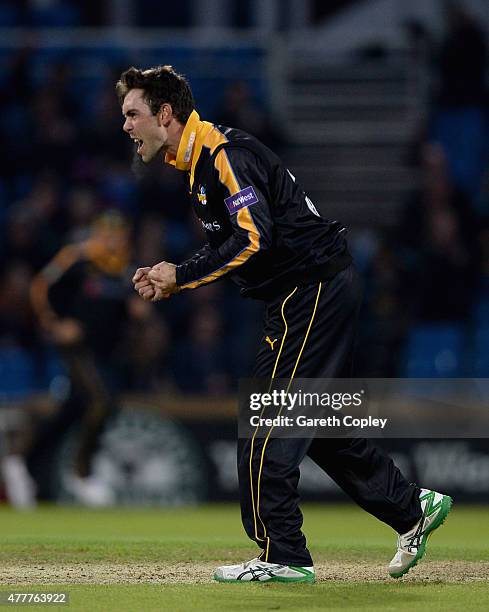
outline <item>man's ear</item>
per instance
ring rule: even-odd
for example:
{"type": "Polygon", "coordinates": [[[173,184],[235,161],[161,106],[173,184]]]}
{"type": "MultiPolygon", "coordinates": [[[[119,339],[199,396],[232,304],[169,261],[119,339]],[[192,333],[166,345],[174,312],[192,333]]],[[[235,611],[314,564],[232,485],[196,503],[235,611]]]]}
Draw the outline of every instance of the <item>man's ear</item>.
{"type": "Polygon", "coordinates": [[[159,112],[158,113],[158,118],[159,124],[163,125],[166,129],[169,126],[173,117],[173,113],[171,105],[167,103],[162,104],[159,112]]]}

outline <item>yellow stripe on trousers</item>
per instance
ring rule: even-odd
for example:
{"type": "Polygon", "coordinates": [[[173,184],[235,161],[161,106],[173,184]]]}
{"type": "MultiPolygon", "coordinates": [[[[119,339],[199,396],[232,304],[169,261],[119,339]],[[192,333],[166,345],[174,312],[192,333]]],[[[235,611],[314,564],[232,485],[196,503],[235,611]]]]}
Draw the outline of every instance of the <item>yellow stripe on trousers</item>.
{"type": "MultiPolygon", "coordinates": [[[[263,528],[263,538],[258,538],[256,528],[256,518],[255,521],[255,537],[263,541],[264,537],[267,541],[264,561],[268,562],[270,539],[267,535],[266,528],[259,514],[260,498],[260,489],[261,477],[264,459],[265,450],[273,428],[272,426],[266,437],[262,450],[258,477],[256,514],[263,528]]],[[[311,317],[304,339],[295,364],[286,392],[288,392],[295,374],[309,335],[316,313],[322,286],[320,282],[313,310],[311,317]]],[[[284,334],[279,354],[276,361],[271,381],[270,388],[278,366],[278,362],[285,338],[284,334]]],[[[282,307],[282,317],[284,321],[287,332],[287,324],[284,315],[285,300],[282,307]]],[[[251,466],[253,446],[253,440],[250,461],[250,475],[251,473],[251,466]]],[[[282,410],[281,406],[277,416],[280,416],[282,410]]],[[[287,297],[291,297],[295,291],[287,297]]],[[[255,436],[257,431],[256,429],[255,436]]]]}
{"type": "MultiPolygon", "coordinates": [[[[258,536],[257,525],[257,513],[255,509],[253,483],[252,464],[255,438],[259,427],[257,424],[251,443],[249,467],[250,481],[251,497],[253,513],[255,537],[258,540],[264,540],[258,536]]],[[[297,286],[284,300],[281,307],[281,313],[285,326],[285,330],[281,342],[278,354],[276,358],[269,389],[269,392],[274,378],[282,351],[288,330],[288,326],[284,314],[284,308],[287,302],[294,294],[297,290],[297,286]]],[[[264,531],[266,529],[262,523],[264,531]]]]}

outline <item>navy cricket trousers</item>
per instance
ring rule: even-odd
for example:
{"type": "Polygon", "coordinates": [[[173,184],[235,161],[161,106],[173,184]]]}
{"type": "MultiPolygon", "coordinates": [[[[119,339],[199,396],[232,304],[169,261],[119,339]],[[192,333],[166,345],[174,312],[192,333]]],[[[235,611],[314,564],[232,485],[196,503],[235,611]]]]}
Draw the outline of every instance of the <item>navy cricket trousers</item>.
{"type": "MultiPolygon", "coordinates": [[[[307,454],[360,506],[402,534],[410,529],[421,517],[418,488],[406,480],[389,456],[369,440],[361,438],[299,438],[276,438],[254,437],[238,440],[238,467],[242,521],[247,534],[263,549],[260,558],[265,561],[297,566],[313,565],[302,530],[302,514],[299,507],[298,485],[300,474],[299,465],[307,454]]],[[[350,377],[356,326],[361,298],[360,282],[354,266],[350,266],[330,280],[299,286],[267,304],[264,323],[263,338],[257,357],[254,376],[262,378],[325,378],[350,377]]]]}

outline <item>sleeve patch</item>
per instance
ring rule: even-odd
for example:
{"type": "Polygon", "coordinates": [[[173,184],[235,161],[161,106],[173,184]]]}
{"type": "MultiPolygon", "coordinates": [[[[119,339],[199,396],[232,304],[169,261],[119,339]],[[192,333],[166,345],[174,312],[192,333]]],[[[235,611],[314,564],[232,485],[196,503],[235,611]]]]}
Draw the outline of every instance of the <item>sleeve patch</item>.
{"type": "Polygon", "coordinates": [[[250,206],[254,204],[258,203],[258,199],[254,190],[252,186],[248,186],[235,194],[229,197],[224,200],[230,214],[234,214],[239,210],[250,206]]]}

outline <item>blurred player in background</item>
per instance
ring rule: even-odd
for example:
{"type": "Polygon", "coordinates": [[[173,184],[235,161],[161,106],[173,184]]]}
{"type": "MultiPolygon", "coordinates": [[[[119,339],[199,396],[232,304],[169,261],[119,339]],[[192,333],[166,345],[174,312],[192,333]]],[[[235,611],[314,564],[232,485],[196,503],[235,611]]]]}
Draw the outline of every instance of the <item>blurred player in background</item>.
{"type": "MultiPolygon", "coordinates": [[[[124,118],[124,129],[136,143],[138,156],[146,163],[159,155],[185,174],[192,205],[206,232],[209,243],[179,266],[166,262],[138,269],[133,279],[137,291],[146,300],[157,301],[187,289],[193,289],[229,276],[240,287],[242,295],[266,301],[263,341],[257,355],[254,376],[258,378],[330,378],[351,376],[353,346],[361,294],[358,277],[345,238],[346,229],[338,222],[323,218],[279,158],[259,141],[243,131],[202,121],[194,108],[193,96],[186,80],[168,65],[144,71],[132,68],[123,73],[116,87],[124,118]]],[[[392,577],[402,576],[423,556],[427,538],[445,519],[452,503],[450,497],[410,484],[384,452],[365,439],[274,439],[271,430],[266,438],[239,439],[238,446],[238,467],[242,516],[245,531],[262,549],[260,556],[248,562],[217,568],[215,579],[222,582],[253,581],[314,582],[315,572],[303,533],[298,491],[299,465],[307,454],[362,507],[398,531],[398,549],[388,568],[392,577]]]]}
{"type": "MultiPolygon", "coordinates": [[[[93,474],[92,460],[107,420],[116,410],[117,394],[120,384],[118,351],[128,319],[132,300],[130,262],[131,258],[129,225],[118,211],[108,211],[95,219],[87,240],[65,246],[39,273],[33,280],[31,288],[31,302],[42,328],[50,340],[55,343],[67,369],[70,381],[69,397],[58,412],[40,424],[29,447],[23,454],[33,473],[46,460],[48,453],[56,449],[68,429],[76,422],[79,426],[79,434],[72,472],[64,475],[64,486],[78,502],[93,506],[109,505],[115,501],[111,489],[93,474]]],[[[32,505],[34,490],[28,481],[29,476],[18,455],[5,458],[3,465],[7,493],[11,501],[18,506],[32,505]],[[18,480],[24,478],[24,485],[18,480]]]]}

